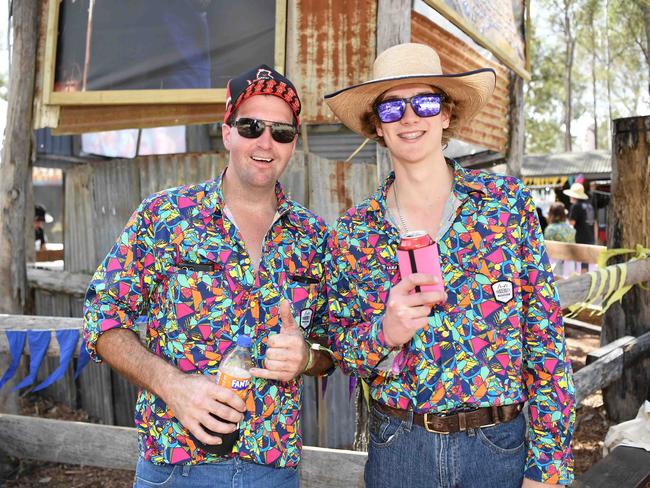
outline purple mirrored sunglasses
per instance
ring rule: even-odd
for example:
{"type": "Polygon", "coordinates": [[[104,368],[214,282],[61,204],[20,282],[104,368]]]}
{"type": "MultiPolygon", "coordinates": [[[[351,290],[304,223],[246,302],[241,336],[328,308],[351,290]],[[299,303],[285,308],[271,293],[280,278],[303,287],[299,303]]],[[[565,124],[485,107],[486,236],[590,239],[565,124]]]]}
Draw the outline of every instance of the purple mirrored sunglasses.
{"type": "Polygon", "coordinates": [[[396,122],[402,119],[405,113],[407,103],[410,103],[415,113],[420,117],[430,117],[438,115],[442,108],[442,103],[446,97],[443,93],[426,93],[415,95],[409,98],[393,98],[375,103],[373,107],[375,112],[382,123],[389,123],[396,122]]]}

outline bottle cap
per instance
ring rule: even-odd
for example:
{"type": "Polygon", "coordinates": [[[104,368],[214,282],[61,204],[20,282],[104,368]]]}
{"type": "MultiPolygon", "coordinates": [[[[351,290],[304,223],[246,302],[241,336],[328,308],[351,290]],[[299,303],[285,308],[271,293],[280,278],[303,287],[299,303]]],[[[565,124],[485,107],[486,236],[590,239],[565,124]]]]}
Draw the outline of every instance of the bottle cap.
{"type": "Polygon", "coordinates": [[[237,338],[237,346],[245,347],[246,348],[250,348],[252,342],[250,336],[246,335],[242,335],[237,338]]]}

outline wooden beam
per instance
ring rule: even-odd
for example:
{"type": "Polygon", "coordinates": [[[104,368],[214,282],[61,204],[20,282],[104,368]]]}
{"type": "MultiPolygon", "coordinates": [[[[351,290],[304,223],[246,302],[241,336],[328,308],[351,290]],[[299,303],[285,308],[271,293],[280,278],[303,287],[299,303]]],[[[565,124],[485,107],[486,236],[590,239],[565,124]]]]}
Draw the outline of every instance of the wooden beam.
{"type": "Polygon", "coordinates": [[[617,348],[605,357],[579,370],[574,376],[576,404],[580,404],[584,399],[595,391],[601,389],[605,386],[620,378],[623,372],[623,352],[622,348],[617,348]]]}
{"type": "MultiPolygon", "coordinates": [[[[0,449],[4,449],[13,456],[23,459],[33,459],[43,461],[79,465],[95,466],[107,468],[134,470],[138,454],[137,432],[135,428],[120,427],[6,414],[0,414],[0,435],[3,440],[0,449]],[[107,446],[119,446],[119,449],[107,449],[107,446]]],[[[321,448],[306,446],[303,449],[303,460],[300,466],[301,472],[301,486],[308,488],[313,487],[348,488],[363,487],[363,470],[368,455],[364,452],[321,448]]]]}
{"type": "Polygon", "coordinates": [[[615,347],[606,346],[600,350],[594,351],[593,355],[600,358],[577,371],[574,376],[576,391],[576,403],[580,403],[589,395],[595,391],[605,387],[620,379],[625,369],[633,365],[641,359],[650,357],[650,331],[637,338],[631,338],[627,337],[621,338],[615,347]]]}
{"type": "Polygon", "coordinates": [[[586,364],[588,365],[598,360],[603,358],[617,349],[626,346],[634,341],[636,339],[632,336],[625,336],[616,340],[588,353],[586,360],[586,364]]]}
{"type": "Polygon", "coordinates": [[[12,67],[10,75],[5,137],[0,168],[0,311],[13,313],[22,312],[27,299],[28,291],[25,267],[26,257],[25,225],[33,220],[33,210],[27,213],[26,206],[32,145],[31,143],[34,87],[38,29],[38,0],[26,0],[13,4],[12,24],[13,28],[12,67]]]}
{"type": "Polygon", "coordinates": [[[627,446],[618,446],[607,456],[592,466],[572,483],[572,488],[609,488],[614,487],[647,488],[650,482],[650,453],[644,449],[627,446]]]}
{"type": "Polygon", "coordinates": [[[27,276],[30,287],[55,293],[62,293],[77,296],[84,296],[91,278],[91,274],[79,273],[73,273],[59,270],[41,269],[33,267],[28,267],[27,272],[27,276]]]}
{"type": "MultiPolygon", "coordinates": [[[[558,290],[562,307],[565,308],[571,305],[582,302],[586,299],[590,286],[591,274],[587,273],[561,281],[557,283],[558,290]]],[[[642,260],[632,261],[625,263],[627,267],[625,285],[631,285],[641,283],[650,280],[650,257],[642,260]]],[[[614,265],[607,268],[612,268],[619,265],[614,265]]],[[[597,279],[596,288],[599,284],[597,279]]]]}
{"type": "Polygon", "coordinates": [[[566,316],[563,320],[566,327],[582,331],[587,333],[596,335],[600,335],[601,331],[601,326],[591,324],[586,322],[571,318],[566,318],[566,316]]]}
{"type": "Polygon", "coordinates": [[[137,434],[135,428],[120,427],[15,415],[0,414],[0,431],[3,441],[0,447],[13,456],[23,459],[32,459],[51,462],[134,470],[138,454],[137,434]],[[118,448],[108,449],[109,445],[118,448]]]}
{"type": "Polygon", "coordinates": [[[607,250],[607,246],[602,246],[582,244],[568,243],[549,240],[545,242],[547,251],[550,258],[558,260],[564,260],[596,264],[601,252],[607,250]]]}
{"type": "MultiPolygon", "coordinates": [[[[377,5],[377,55],[389,48],[396,45],[404,43],[411,42],[411,30],[412,0],[378,0],[377,5]]],[[[376,150],[377,180],[380,182],[387,176],[391,169],[390,157],[387,149],[377,143],[376,150]]]]}

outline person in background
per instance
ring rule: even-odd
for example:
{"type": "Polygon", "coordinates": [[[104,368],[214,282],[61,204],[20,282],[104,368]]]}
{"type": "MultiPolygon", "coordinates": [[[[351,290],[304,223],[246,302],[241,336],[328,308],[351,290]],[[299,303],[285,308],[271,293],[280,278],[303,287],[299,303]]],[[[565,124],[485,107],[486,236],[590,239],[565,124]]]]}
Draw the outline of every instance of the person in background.
{"type": "Polygon", "coordinates": [[[35,233],[35,244],[36,250],[47,250],[46,239],[45,234],[43,226],[44,223],[51,223],[54,221],[53,217],[49,214],[44,206],[40,205],[35,205],[34,225],[35,233]]]}
{"type": "Polygon", "coordinates": [[[437,51],[419,43],[395,45],[377,56],[373,68],[373,79],[326,96],[326,103],[348,128],[385,146],[390,153],[393,171],[374,194],[345,213],[336,223],[332,233],[331,263],[328,267],[331,345],[337,364],[366,383],[371,397],[370,438],[364,479],[369,488],[440,486],[522,488],[570,484],[573,478],[572,438],[575,414],[573,376],[567,353],[560,303],[530,190],[513,177],[466,169],[443,155],[446,143],[488,103],[495,87],[495,73],[490,68],[451,74],[443,73],[437,51]],[[418,291],[417,287],[438,282],[433,275],[415,273],[402,280],[396,254],[401,235],[422,229],[438,244],[444,291],[418,291]],[[521,412],[527,402],[528,418],[521,412]]]}
{"type": "Polygon", "coordinates": [[[564,194],[570,197],[571,205],[568,218],[570,223],[576,230],[575,238],[575,242],[581,244],[595,244],[595,235],[594,231],[595,223],[595,211],[591,204],[582,184],[576,182],[571,185],[570,189],[563,190],[564,194]]]}
{"type": "Polygon", "coordinates": [[[567,221],[567,214],[565,206],[562,202],[554,202],[549,209],[548,218],[549,224],[544,231],[544,237],[546,240],[550,240],[562,242],[574,243],[576,231],[567,221]]]}
{"type": "Polygon", "coordinates": [[[329,371],[333,363],[325,353],[313,349],[305,339],[322,342],[328,314],[323,264],[327,259],[328,230],[323,220],[287,197],[278,181],[295,150],[301,105],[294,84],[264,64],[229,80],[222,138],[229,155],[228,166],[217,179],[162,191],[144,200],[95,274],[86,293],[84,312],[84,337],[92,358],[105,362],[140,388],[135,411],[140,450],[134,487],[164,486],[169,487],[298,487],[301,452],[302,374],[316,375],[329,371]],[[222,358],[242,334],[252,338],[253,379],[245,402],[229,389],[216,384],[214,376],[222,358]],[[231,453],[223,457],[202,450],[189,434],[206,444],[218,444],[222,441],[205,430],[225,434],[239,430],[239,439],[231,453]],[[138,336],[139,316],[145,316],[146,338],[144,347],[138,336]]]}

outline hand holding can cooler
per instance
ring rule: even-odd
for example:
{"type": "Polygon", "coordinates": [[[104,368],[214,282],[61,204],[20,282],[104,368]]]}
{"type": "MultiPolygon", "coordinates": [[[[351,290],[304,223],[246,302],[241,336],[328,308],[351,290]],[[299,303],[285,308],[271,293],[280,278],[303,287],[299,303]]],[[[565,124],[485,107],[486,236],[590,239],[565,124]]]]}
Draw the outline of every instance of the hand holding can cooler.
{"type": "Polygon", "coordinates": [[[399,268],[402,279],[403,280],[413,273],[426,273],[434,275],[439,282],[434,285],[424,285],[415,287],[415,292],[428,291],[437,291],[444,292],[444,284],[441,272],[437,245],[425,231],[413,231],[401,236],[401,240],[397,250],[399,268]]]}

